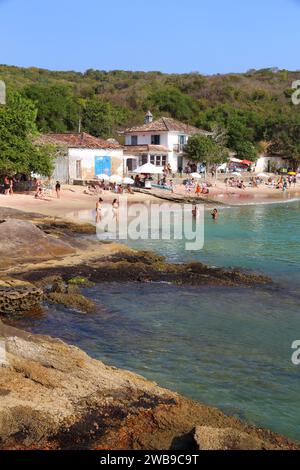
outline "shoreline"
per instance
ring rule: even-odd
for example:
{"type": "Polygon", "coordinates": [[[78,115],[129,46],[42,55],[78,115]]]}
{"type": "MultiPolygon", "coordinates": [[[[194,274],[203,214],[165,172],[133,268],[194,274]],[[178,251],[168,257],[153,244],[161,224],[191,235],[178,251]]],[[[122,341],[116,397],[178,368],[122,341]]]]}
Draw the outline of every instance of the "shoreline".
{"type": "MultiPolygon", "coordinates": [[[[54,219],[50,217],[42,217],[37,214],[23,213],[24,219],[28,221],[35,218],[40,231],[43,230],[51,237],[62,239],[64,243],[76,240],[75,246],[79,253],[72,253],[48,260],[43,261],[39,260],[30,264],[18,264],[5,271],[10,273],[14,278],[21,277],[30,281],[34,281],[39,280],[47,275],[52,276],[64,273],[64,282],[69,280],[75,276],[88,276],[92,266],[93,274],[88,280],[92,282],[110,282],[122,279],[122,271],[124,274],[124,280],[128,281],[128,278],[140,282],[148,282],[157,279],[162,280],[162,278],[177,282],[175,278],[179,275],[181,280],[186,270],[185,264],[180,265],[179,272],[171,264],[166,264],[162,257],[156,255],[129,249],[122,245],[113,244],[93,243],[88,247],[85,238],[82,245],[81,234],[94,228],[88,225],[79,225],[59,219],[54,219]]],[[[213,419],[209,421],[210,426],[217,435],[221,428],[224,432],[229,432],[228,438],[231,443],[232,437],[237,432],[243,435],[238,437],[244,442],[248,442],[249,448],[272,448],[285,449],[298,448],[298,444],[286,439],[271,432],[252,427],[239,421],[234,418],[225,417],[220,411],[215,410],[216,414],[213,419]],[[220,426],[219,419],[221,417],[222,426],[220,426]]],[[[270,280],[262,277],[250,277],[244,272],[234,272],[234,277],[232,280],[230,272],[231,271],[206,267],[200,263],[195,263],[190,266],[188,276],[185,281],[189,284],[194,282],[199,283],[204,275],[203,282],[209,285],[208,275],[211,276],[211,280],[215,286],[215,283],[229,286],[238,284],[245,285],[257,282],[263,286],[270,283],[270,280]],[[230,278],[226,281],[226,277],[229,273],[230,278]],[[238,275],[243,275],[239,281],[239,279],[238,275]]],[[[182,397],[179,397],[179,415],[183,406],[191,407],[200,411],[206,415],[211,413],[211,408],[205,405],[198,404],[182,397]]],[[[109,428],[116,428],[113,416],[112,421],[107,424],[107,431],[109,435],[109,441],[104,441],[100,440],[92,444],[89,438],[89,445],[91,444],[93,448],[100,448],[108,442],[117,442],[112,435],[116,431],[109,428]]],[[[193,416],[189,415],[188,422],[189,429],[187,431],[187,417],[184,418],[185,424],[184,431],[188,433],[189,437],[189,443],[194,438],[193,429],[201,424],[207,425],[207,422],[200,421],[196,423],[193,416]]],[[[64,425],[59,424],[63,428],[58,430],[59,437],[56,436],[54,446],[66,448],[67,433],[64,425]]],[[[39,358],[33,360],[38,363],[37,369],[33,370],[40,370],[37,383],[41,382],[42,386],[48,386],[44,375],[47,371],[42,370],[43,364],[39,364],[39,358]]],[[[30,370],[31,364],[26,356],[15,360],[21,361],[25,370],[30,370]]],[[[152,413],[156,414],[157,401],[150,394],[148,399],[152,404],[150,407],[152,413]]],[[[3,211],[2,219],[8,216],[13,217],[21,214],[16,213],[12,210],[3,211]]],[[[9,448],[25,448],[23,441],[9,444],[9,448]]],[[[174,416],[173,404],[177,410],[177,401],[176,404],[172,403],[171,409],[166,409],[165,419],[169,419],[169,412],[174,416]]],[[[29,335],[30,341],[35,342],[35,335],[28,334],[23,332],[18,332],[16,335],[21,337],[29,335]]],[[[81,415],[77,417],[84,427],[90,423],[89,419],[85,418],[81,415]]],[[[59,291],[60,297],[55,299],[55,302],[63,304],[66,299],[61,297],[61,286],[59,286],[59,291]]],[[[128,424],[124,425],[118,418],[118,422],[123,432],[127,432],[128,424]]],[[[172,435],[172,440],[178,436],[173,435],[177,427],[168,430],[168,436],[172,435]]],[[[146,429],[148,429],[149,423],[147,417],[145,424],[145,442],[148,442],[146,429]]],[[[84,440],[85,433],[81,436],[77,430],[76,438],[80,440],[84,440]]],[[[93,409],[92,414],[94,419],[98,420],[99,414],[93,409]]],[[[135,430],[136,424],[129,416],[130,425],[135,430]]],[[[139,407],[138,415],[140,420],[145,418],[139,407]]],[[[73,296],[80,295],[77,290],[71,290],[73,296]]],[[[45,338],[45,341],[55,342],[55,339],[45,338]]],[[[166,393],[175,395],[177,398],[178,395],[172,392],[166,391],[166,393]]],[[[53,445],[46,440],[45,446],[53,445]]],[[[104,365],[106,372],[111,368],[104,365]]],[[[70,352],[78,348],[71,347],[70,352]]],[[[115,407],[115,396],[112,402],[115,407]]],[[[125,388],[121,394],[127,393],[125,388]]],[[[22,401],[22,397],[18,397],[18,401],[22,401]]],[[[17,425],[21,425],[21,421],[17,421],[17,425]]],[[[68,375],[66,375],[64,380],[68,380],[68,375]]],[[[126,440],[129,449],[131,445],[126,440]]],[[[82,429],[81,424],[77,429],[82,429]]],[[[33,415],[37,411],[33,409],[33,415]]],[[[212,432],[210,429],[204,432],[212,432]]],[[[91,409],[87,412],[91,414],[91,409]]],[[[14,389],[13,393],[17,393],[14,389]]],[[[162,406],[166,406],[165,402],[162,406]]]]}

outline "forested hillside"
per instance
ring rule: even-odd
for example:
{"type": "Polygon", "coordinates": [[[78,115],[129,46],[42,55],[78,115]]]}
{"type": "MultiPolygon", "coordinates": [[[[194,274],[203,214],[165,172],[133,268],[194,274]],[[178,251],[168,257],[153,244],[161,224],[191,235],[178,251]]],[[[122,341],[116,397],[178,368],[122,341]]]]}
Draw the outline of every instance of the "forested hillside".
{"type": "Polygon", "coordinates": [[[227,147],[246,157],[253,157],[264,140],[273,142],[273,151],[283,152],[295,159],[300,152],[300,106],[293,105],[291,99],[293,81],[300,80],[300,73],[274,69],[252,70],[243,74],[235,74],[204,76],[197,73],[168,75],[157,72],[99,71],[90,69],[84,73],[72,72],[57,72],[33,68],[23,68],[1,65],[0,70],[0,78],[6,82],[9,92],[18,91],[34,102],[37,108],[37,127],[42,132],[53,131],[57,132],[74,131],[78,129],[79,118],[82,122],[82,129],[94,135],[104,137],[119,137],[117,132],[130,125],[142,122],[146,110],[150,108],[155,117],[163,115],[172,117],[209,130],[217,128],[225,140],[227,147]]]}

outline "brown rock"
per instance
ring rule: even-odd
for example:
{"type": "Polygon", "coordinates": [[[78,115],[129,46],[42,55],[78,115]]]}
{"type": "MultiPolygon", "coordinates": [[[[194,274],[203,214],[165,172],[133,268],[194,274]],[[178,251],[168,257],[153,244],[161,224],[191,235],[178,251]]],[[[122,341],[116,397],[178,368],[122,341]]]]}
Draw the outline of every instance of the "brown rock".
{"type": "Polygon", "coordinates": [[[239,446],[249,447],[249,443],[261,440],[265,449],[298,449],[297,445],[269,431],[260,430],[247,425],[234,418],[227,417],[219,411],[184,398],[157,385],[133,373],[108,366],[87,356],[83,351],[51,338],[27,333],[10,327],[0,322],[0,344],[5,344],[6,356],[0,371],[0,449],[134,449],[155,450],[178,449],[195,450],[196,445],[193,436],[193,429],[205,426],[235,430],[239,439],[239,446]],[[245,439],[241,439],[241,433],[246,433],[245,439]]]}
{"type": "Polygon", "coordinates": [[[206,426],[196,427],[194,438],[200,450],[263,450],[266,448],[266,444],[260,439],[254,436],[236,429],[228,428],[219,429],[206,426]]]}

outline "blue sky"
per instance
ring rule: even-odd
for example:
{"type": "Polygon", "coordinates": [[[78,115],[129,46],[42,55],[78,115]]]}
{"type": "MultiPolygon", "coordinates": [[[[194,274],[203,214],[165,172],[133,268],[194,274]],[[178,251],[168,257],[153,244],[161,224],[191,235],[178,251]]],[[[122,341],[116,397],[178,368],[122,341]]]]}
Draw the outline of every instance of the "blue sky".
{"type": "Polygon", "coordinates": [[[72,70],[83,71],[89,68],[105,70],[121,69],[132,70],[155,70],[178,73],[196,71],[206,74],[245,71],[249,69],[276,66],[293,70],[300,70],[300,0],[158,0],[87,0],[83,1],[67,0],[0,0],[0,63],[13,65],[42,67],[54,70],[72,70]]]}

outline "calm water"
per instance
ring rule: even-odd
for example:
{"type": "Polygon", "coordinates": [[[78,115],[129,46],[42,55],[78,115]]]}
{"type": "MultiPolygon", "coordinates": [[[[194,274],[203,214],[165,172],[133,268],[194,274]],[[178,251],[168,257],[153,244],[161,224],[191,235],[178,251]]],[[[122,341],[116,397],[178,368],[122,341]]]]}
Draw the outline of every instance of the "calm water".
{"type": "Polygon", "coordinates": [[[197,259],[214,265],[242,267],[271,274],[277,285],[270,290],[235,288],[207,288],[177,287],[166,284],[129,285],[102,285],[85,291],[98,303],[96,313],[88,315],[63,309],[58,311],[48,307],[42,316],[14,320],[20,327],[61,337],[71,343],[75,343],[95,357],[112,364],[133,370],[167,387],[209,404],[216,405],[226,412],[294,438],[300,440],[300,368],[291,364],[291,343],[300,337],[299,287],[300,283],[300,202],[279,205],[275,204],[221,209],[219,223],[214,224],[207,213],[205,228],[205,249],[198,253],[184,252],[183,242],[135,242],[134,246],[161,251],[170,259],[177,262],[197,259]]]}

